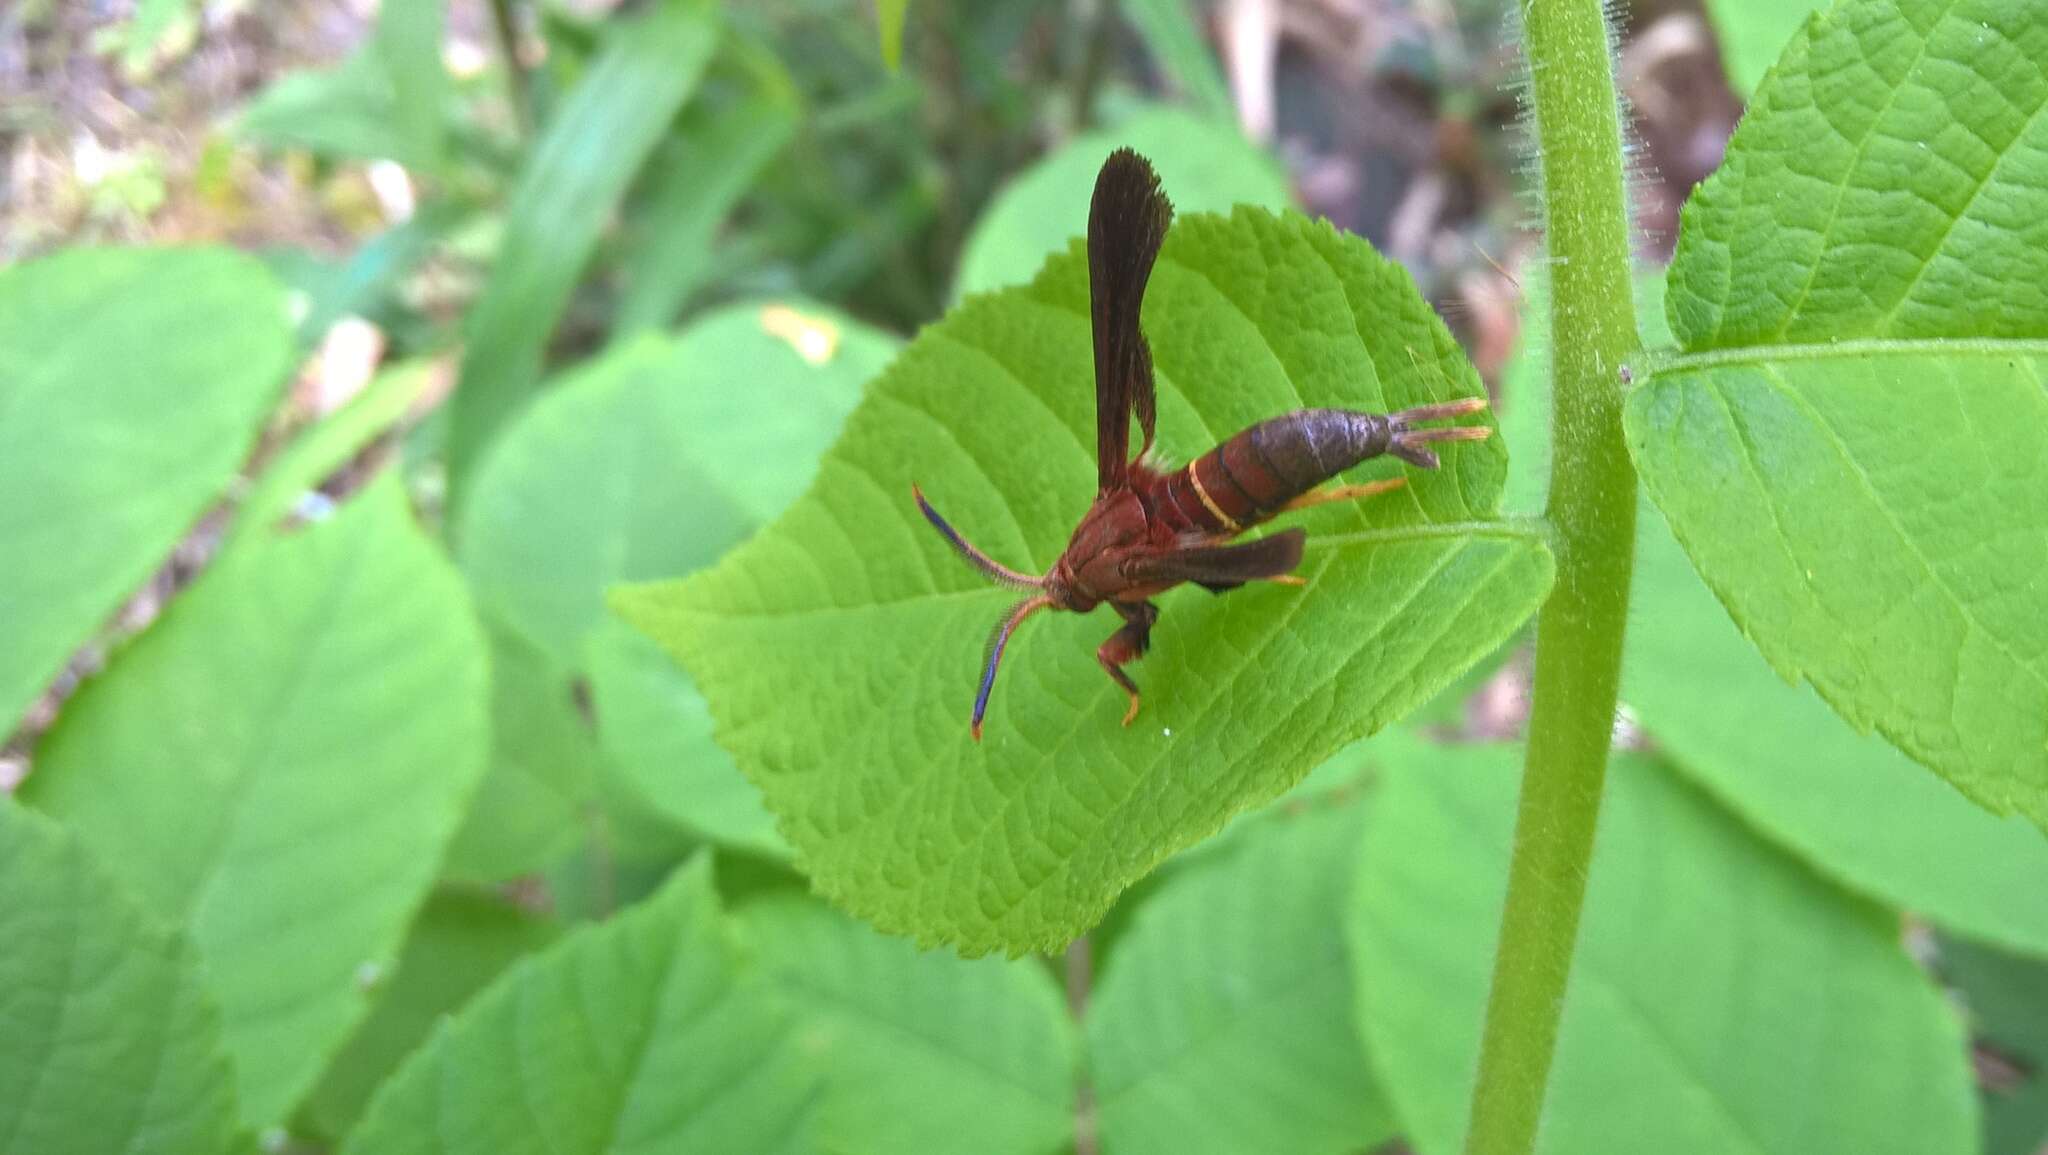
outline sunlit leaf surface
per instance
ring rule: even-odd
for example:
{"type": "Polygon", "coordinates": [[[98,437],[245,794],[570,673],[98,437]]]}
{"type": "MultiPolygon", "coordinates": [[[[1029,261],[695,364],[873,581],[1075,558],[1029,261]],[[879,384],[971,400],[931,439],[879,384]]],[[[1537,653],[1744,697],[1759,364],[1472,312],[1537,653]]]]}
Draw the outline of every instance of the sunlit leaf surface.
{"type": "MultiPolygon", "coordinates": [[[[1134,670],[1147,695],[1136,726],[1118,726],[1126,700],[1095,663],[1093,649],[1112,629],[1107,614],[1035,620],[1012,648],[981,745],[967,730],[982,640],[1012,596],[983,586],[918,514],[908,492],[914,479],[962,530],[1007,563],[1038,573],[1050,566],[1095,490],[1093,408],[1084,263],[1069,253],[1030,286],[976,300],[921,335],[872,387],[805,499],[713,569],[685,582],[622,590],[614,604],[683,660],[709,698],[721,742],[761,789],[820,890],[882,928],[955,943],[968,952],[1060,945],[1098,918],[1116,893],[1169,854],[1214,832],[1231,814],[1277,795],[1337,749],[1409,711],[1490,651],[1531,613],[1548,585],[1550,560],[1533,527],[1493,518],[1505,461],[1494,441],[1452,446],[1444,467],[1370,503],[1313,511],[1303,590],[1268,585],[1214,597],[1192,587],[1166,596],[1151,655],[1134,670]]],[[[1185,217],[1169,238],[1146,303],[1146,325],[1159,368],[1161,453],[1184,459],[1254,421],[1309,404],[1385,410],[1479,390],[1478,380],[1404,273],[1325,225],[1243,209],[1231,218],[1185,217]]],[[[1390,475],[1395,465],[1382,459],[1357,474],[1390,475]]]]}

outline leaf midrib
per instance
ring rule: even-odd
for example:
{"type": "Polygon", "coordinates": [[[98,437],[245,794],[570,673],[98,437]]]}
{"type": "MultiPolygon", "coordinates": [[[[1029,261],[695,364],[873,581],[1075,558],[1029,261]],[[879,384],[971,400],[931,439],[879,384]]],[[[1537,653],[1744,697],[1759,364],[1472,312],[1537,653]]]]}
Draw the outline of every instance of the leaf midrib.
{"type": "Polygon", "coordinates": [[[1805,361],[1862,360],[1897,357],[1923,357],[2048,358],[2048,336],[2037,338],[1985,338],[1963,337],[1904,338],[1856,338],[1832,342],[1750,345],[1682,352],[1668,349],[1649,352],[1643,366],[1645,379],[1636,391],[1655,378],[1721,367],[1805,361]]]}

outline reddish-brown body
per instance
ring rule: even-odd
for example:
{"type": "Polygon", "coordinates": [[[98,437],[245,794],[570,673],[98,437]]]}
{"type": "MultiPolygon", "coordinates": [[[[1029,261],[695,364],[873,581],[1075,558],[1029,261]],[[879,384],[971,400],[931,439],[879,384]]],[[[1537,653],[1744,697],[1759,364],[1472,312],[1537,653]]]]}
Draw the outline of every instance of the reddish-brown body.
{"type": "Polygon", "coordinates": [[[1389,453],[1425,469],[1438,464],[1429,442],[1478,439],[1491,432],[1484,426],[1417,429],[1419,423],[1464,415],[1485,407],[1484,397],[1456,399],[1387,415],[1340,409],[1302,409],[1255,424],[1178,469],[1160,469],[1145,456],[1153,441],[1155,410],[1150,354],[1139,325],[1139,305],[1172,212],[1147,161],[1121,149],[1104,164],[1091,204],[1088,245],[1097,396],[1098,493],[1054,565],[1041,577],[1009,569],[969,544],[912,488],[922,513],[965,559],[999,584],[1038,591],[1011,609],[991,637],[970,727],[977,737],[1007,639],[1024,618],[1046,607],[1085,613],[1107,602],[1125,622],[1097,651],[1099,663],[1130,696],[1126,725],[1138,712],[1139,690],[1121,667],[1144,654],[1158,611],[1151,598],[1188,581],[1219,593],[1250,581],[1292,581],[1306,535],[1298,527],[1244,543],[1235,538],[1289,509],[1376,493],[1403,484],[1402,479],[1317,491],[1317,487],[1367,458],[1389,453]],[[1128,452],[1131,417],[1136,417],[1145,439],[1136,461],[1128,452]]]}

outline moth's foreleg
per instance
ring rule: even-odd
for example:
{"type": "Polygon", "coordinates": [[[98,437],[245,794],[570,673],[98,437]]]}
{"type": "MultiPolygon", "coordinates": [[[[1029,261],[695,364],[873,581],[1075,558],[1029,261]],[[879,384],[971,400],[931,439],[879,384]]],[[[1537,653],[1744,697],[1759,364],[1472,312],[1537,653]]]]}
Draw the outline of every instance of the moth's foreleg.
{"type": "Polygon", "coordinates": [[[1098,661],[1109,675],[1129,695],[1129,705],[1122,724],[1128,726],[1135,718],[1140,708],[1140,692],[1138,686],[1121,667],[1142,657],[1149,647],[1149,633],[1159,614],[1157,607],[1148,601],[1129,605],[1112,602],[1112,607],[1125,618],[1125,624],[1097,649],[1098,661]]]}

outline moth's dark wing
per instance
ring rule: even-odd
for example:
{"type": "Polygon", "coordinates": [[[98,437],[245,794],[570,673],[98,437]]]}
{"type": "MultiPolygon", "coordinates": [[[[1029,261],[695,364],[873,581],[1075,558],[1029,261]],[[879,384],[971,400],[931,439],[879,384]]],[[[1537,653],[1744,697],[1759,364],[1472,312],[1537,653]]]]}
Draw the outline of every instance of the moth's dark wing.
{"type": "Polygon", "coordinates": [[[1306,531],[1297,527],[1255,541],[1228,545],[1194,547],[1134,559],[1125,565],[1127,576],[1139,582],[1194,582],[1217,592],[1251,581],[1287,576],[1301,561],[1306,531]]]}
{"type": "Polygon", "coordinates": [[[1103,492],[1122,486],[1127,476],[1129,419],[1135,411],[1148,449],[1154,434],[1155,406],[1151,357],[1139,323],[1146,283],[1172,217],[1172,208],[1149,161],[1127,147],[1111,154],[1100,171],[1092,197],[1087,239],[1098,422],[1098,481],[1103,492]]]}

